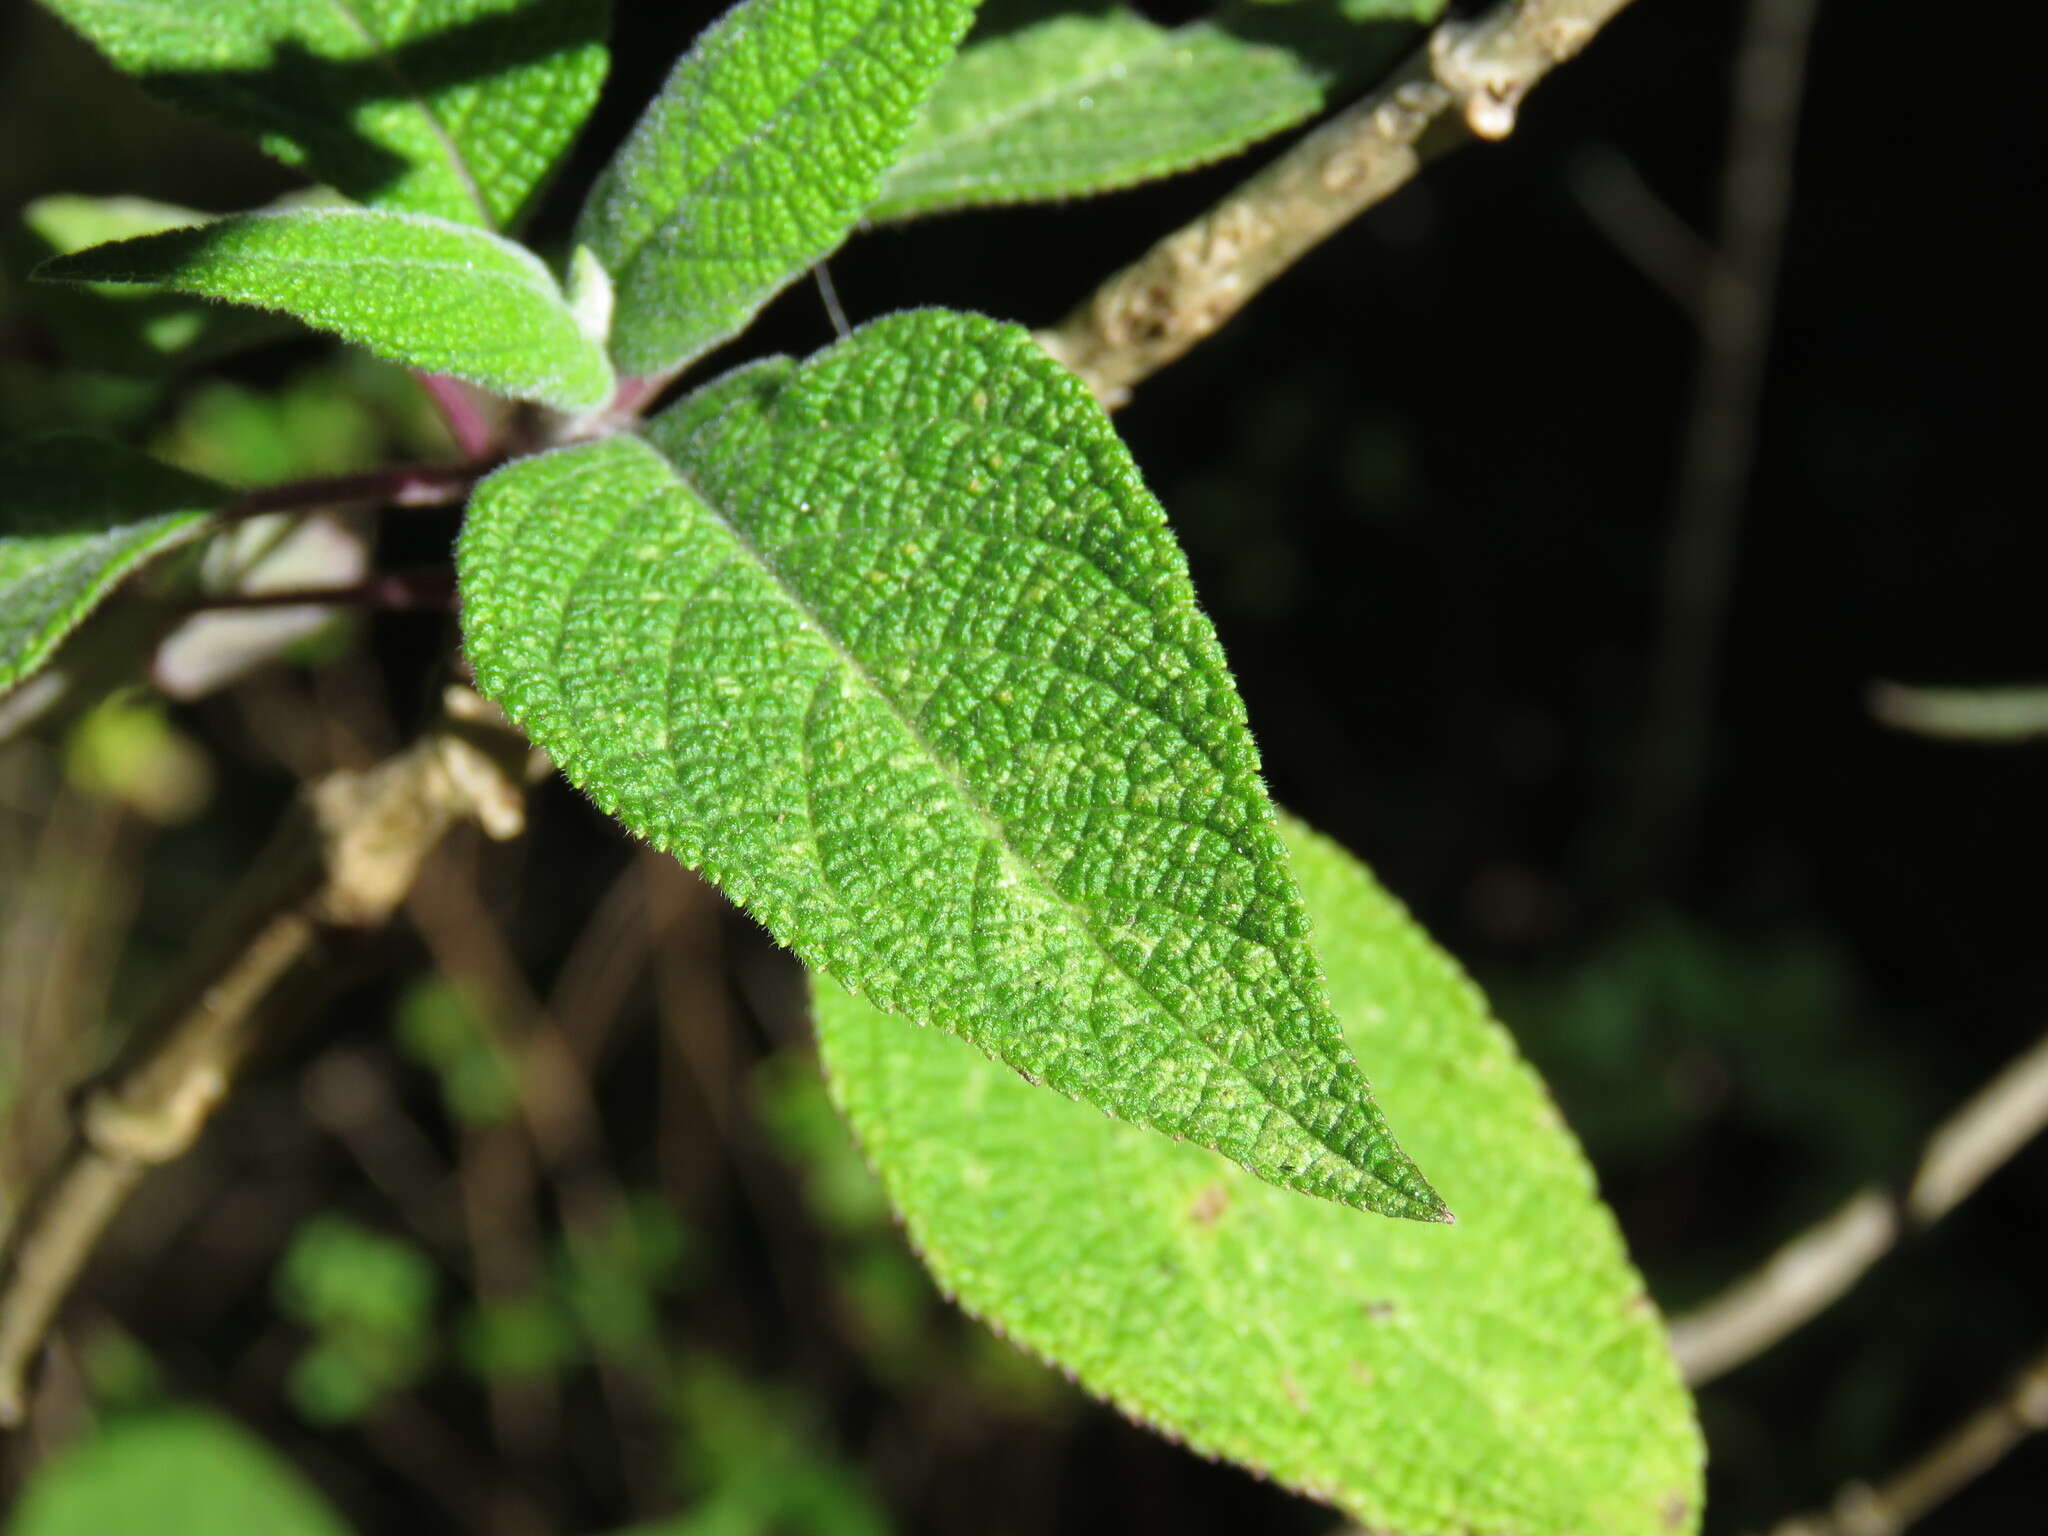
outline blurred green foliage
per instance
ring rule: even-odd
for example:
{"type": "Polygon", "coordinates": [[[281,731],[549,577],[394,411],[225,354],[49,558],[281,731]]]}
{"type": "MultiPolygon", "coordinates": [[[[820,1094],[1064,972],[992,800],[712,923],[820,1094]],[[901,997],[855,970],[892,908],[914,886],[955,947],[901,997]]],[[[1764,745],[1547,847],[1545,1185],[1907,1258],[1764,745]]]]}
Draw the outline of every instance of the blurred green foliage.
{"type": "Polygon", "coordinates": [[[1876,1003],[1862,994],[1839,947],[1809,935],[1763,944],[1741,941],[1667,911],[1621,930],[1575,964],[1542,975],[1495,978],[1488,990],[1558,1083],[1571,1123],[1596,1155],[1636,1164],[1669,1156],[1719,1116],[1736,1113],[1796,1150],[1801,1183],[1834,1195],[1881,1170],[1911,1138],[1922,1098],[1900,1062],[1864,1047],[1866,1016],[1876,1003]]]}
{"type": "Polygon", "coordinates": [[[140,692],[126,691],[108,695],[83,715],[71,729],[65,744],[65,773],[70,785],[85,795],[117,801],[151,821],[165,826],[189,822],[204,811],[215,788],[212,762],[206,751],[172,723],[161,701],[140,692]]]}
{"type": "Polygon", "coordinates": [[[326,1425],[348,1424],[374,1411],[383,1398],[411,1387],[432,1367],[439,1348],[435,1324],[437,1277],[434,1263],[413,1244],[367,1230],[342,1217],[323,1213],[308,1220],[298,1231],[277,1272],[273,1291],[280,1311],[304,1325],[313,1337],[293,1367],[288,1387],[295,1406],[310,1421],[326,1425]]]}
{"type": "Polygon", "coordinates": [[[485,1026],[477,1008],[457,984],[437,974],[415,983],[402,995],[396,1010],[396,1038],[403,1051],[436,1074],[445,1104],[458,1121],[485,1126],[505,1120],[517,1110],[519,1090],[515,1066],[485,1026]]]}
{"type": "Polygon", "coordinates": [[[6,1527],[11,1536],[254,1536],[349,1536],[347,1531],[310,1486],[254,1436],[217,1414],[186,1409],[126,1416],[64,1453],[30,1488],[6,1527]]]}

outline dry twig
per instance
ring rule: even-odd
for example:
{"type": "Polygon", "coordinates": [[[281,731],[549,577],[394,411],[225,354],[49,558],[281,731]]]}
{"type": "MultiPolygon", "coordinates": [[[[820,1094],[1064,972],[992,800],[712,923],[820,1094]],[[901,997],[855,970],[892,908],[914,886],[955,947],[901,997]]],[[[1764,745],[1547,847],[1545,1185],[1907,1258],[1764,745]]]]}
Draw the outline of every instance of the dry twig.
{"type": "Polygon", "coordinates": [[[0,1424],[18,1424],[26,1411],[26,1376],[56,1313],[106,1227],[151,1167],[175,1159],[191,1146],[254,1042],[257,1005],[314,950],[326,931],[380,927],[409,890],[422,861],[452,823],[473,818],[494,838],[513,837],[524,826],[520,779],[527,747],[490,705],[460,688],[448,690],[446,720],[411,747],[367,772],[337,771],[320,780],[245,882],[195,962],[117,1064],[79,1096],[69,1145],[0,1242],[0,1424]]]}
{"type": "Polygon", "coordinates": [[[1307,251],[1413,178],[1426,158],[1471,136],[1498,140],[1512,132],[1523,96],[1551,69],[1576,54],[1628,0],[1509,0],[1471,24],[1447,20],[1379,89],[1318,128],[1189,226],[1163,240],[1135,264],[1114,276],[1039,342],[1086,381],[1105,405],[1120,405],[1138,382],[1167,365],[1214,331],[1307,251]]]}
{"type": "Polygon", "coordinates": [[[2003,1394],[1971,1415],[1923,1455],[1877,1485],[1854,1481],[1839,1492],[1829,1513],[1798,1517],[1778,1524],[1771,1536],[1897,1536],[1990,1468],[2024,1440],[2048,1428],[2048,1352],[2036,1357],[2003,1394]]]}
{"type": "Polygon", "coordinates": [[[1768,1349],[1835,1301],[1903,1237],[1932,1226],[2048,1125],[2048,1037],[2043,1038],[1961,1106],[1928,1139],[1911,1183],[1903,1192],[1872,1188],[1860,1192],[1830,1216],[1780,1249],[1762,1268],[1672,1325],[1672,1344],[1688,1382],[1701,1385],[1768,1349]]]}

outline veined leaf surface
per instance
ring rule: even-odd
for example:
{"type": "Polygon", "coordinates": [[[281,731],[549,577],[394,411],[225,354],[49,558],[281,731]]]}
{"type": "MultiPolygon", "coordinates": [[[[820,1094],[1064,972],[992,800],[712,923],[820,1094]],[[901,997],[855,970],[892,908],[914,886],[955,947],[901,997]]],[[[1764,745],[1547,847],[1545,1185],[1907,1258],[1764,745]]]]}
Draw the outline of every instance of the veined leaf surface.
{"type": "Polygon", "coordinates": [[[258,137],[266,150],[365,203],[498,229],[510,225],[570,143],[596,99],[606,71],[606,0],[113,0],[42,0],[124,70],[163,96],[258,137]]]}
{"type": "Polygon", "coordinates": [[[1211,21],[1167,29],[1123,9],[1098,15],[1059,15],[963,48],[933,92],[867,216],[874,222],[965,206],[1070,197],[1122,187],[1219,159],[1312,116],[1322,107],[1328,72],[1288,49],[1244,40],[1211,21]]]}
{"type": "Polygon", "coordinates": [[[210,511],[228,499],[225,489],[107,441],[83,437],[51,437],[0,447],[0,694],[4,694],[45,663],[61,641],[128,575],[152,558],[203,531],[210,511]]]}
{"type": "Polygon", "coordinates": [[[746,0],[705,33],[681,62],[596,186],[578,224],[576,240],[591,249],[616,281],[614,357],[630,373],[650,374],[682,365],[734,334],[781,288],[839,245],[860,216],[973,13],[973,0],[746,0]]]}
{"type": "Polygon", "coordinates": [[[1655,1313],[1571,1135],[1474,988],[1365,871],[1333,843],[1284,823],[1338,1011],[1416,1154],[1460,1213],[1455,1228],[1375,1221],[1259,1183],[1207,1152],[1140,1133],[1030,1088],[942,1032],[911,1029],[821,977],[816,983],[820,1045],[834,1094],[938,1282],[969,1311],[1144,1422],[1342,1507],[1368,1529],[1410,1536],[1675,1536],[1698,1529],[1702,1454],[1696,1423],[1655,1313]]]}
{"type": "Polygon", "coordinates": [[[880,320],[800,367],[779,360],[730,375],[651,423],[647,439],[604,440],[511,465],[479,487],[458,555],[467,647],[480,682],[583,789],[635,831],[713,878],[801,955],[894,1012],[955,1030],[1025,1074],[1122,1117],[1220,1150],[1267,1180],[1389,1214],[1440,1219],[1443,1207],[1394,1141],[1331,1012],[1238,697],[1160,510],[1100,407],[1020,329],[968,315],[923,310],[880,320]]]}
{"type": "Polygon", "coordinates": [[[511,397],[538,400],[565,410],[589,409],[609,398],[613,381],[602,347],[582,331],[548,269],[524,247],[481,230],[425,216],[355,209],[322,209],[240,216],[100,246],[46,262],[32,274],[39,280],[137,283],[280,311],[352,341],[391,361],[462,378],[511,397]]]}

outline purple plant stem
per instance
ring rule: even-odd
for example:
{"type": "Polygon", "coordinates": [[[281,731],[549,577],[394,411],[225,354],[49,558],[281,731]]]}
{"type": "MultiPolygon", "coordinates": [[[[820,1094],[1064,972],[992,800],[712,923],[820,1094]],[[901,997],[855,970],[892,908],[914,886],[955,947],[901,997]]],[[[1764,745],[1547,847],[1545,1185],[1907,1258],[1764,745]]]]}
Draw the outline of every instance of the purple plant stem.
{"type": "Polygon", "coordinates": [[[459,452],[470,458],[481,458],[496,446],[494,427],[478,404],[473,393],[460,381],[448,376],[415,371],[414,376],[449,430],[459,452]]]}
{"type": "Polygon", "coordinates": [[[459,500],[476,481],[499,461],[487,458],[454,465],[405,465],[342,476],[316,478],[261,488],[247,493],[224,511],[225,518],[238,519],[279,512],[364,503],[419,507],[444,506],[459,500]]]}
{"type": "Polygon", "coordinates": [[[456,600],[456,587],[453,571],[438,567],[419,570],[379,573],[360,582],[336,586],[283,589],[253,593],[237,593],[199,598],[191,606],[195,611],[240,610],[315,605],[387,611],[454,611],[456,600]]]}

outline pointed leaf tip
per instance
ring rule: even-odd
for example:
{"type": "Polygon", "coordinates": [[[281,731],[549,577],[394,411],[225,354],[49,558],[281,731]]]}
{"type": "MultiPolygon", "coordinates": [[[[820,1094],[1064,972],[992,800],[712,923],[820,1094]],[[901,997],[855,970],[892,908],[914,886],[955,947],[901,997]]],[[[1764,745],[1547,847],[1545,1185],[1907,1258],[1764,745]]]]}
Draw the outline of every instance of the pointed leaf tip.
{"type": "Polygon", "coordinates": [[[863,213],[972,15],[975,0],[744,0],[708,29],[679,64],[598,182],[579,218],[575,238],[592,249],[616,281],[618,317],[612,354],[628,374],[660,374],[682,366],[736,333],[782,288],[837,248],[863,213]]]}
{"type": "Polygon", "coordinates": [[[593,408],[609,398],[613,379],[601,345],[586,335],[547,268],[524,247],[478,229],[423,215],[333,208],[237,216],[91,248],[44,262],[32,275],[39,281],[138,283],[283,312],[395,362],[468,381],[501,394],[575,411],[593,408]]]}
{"type": "Polygon", "coordinates": [[[630,828],[707,874],[798,953],[890,1010],[961,1033],[1021,1073],[1121,1117],[1218,1149],[1268,1180],[1386,1214],[1435,1221],[1444,1207],[1392,1136],[1332,1015],[1238,696],[1163,516],[1100,407],[1020,329],[964,314],[922,310],[878,321],[799,367],[780,360],[727,375],[630,437],[568,448],[503,469],[478,490],[459,552],[466,643],[480,682],[577,783],[630,828]]]}
{"type": "Polygon", "coordinates": [[[4,694],[47,663],[65,638],[138,567],[206,530],[209,513],[228,499],[225,489],[115,443],[81,436],[58,436],[0,446],[0,694],[4,694]]]}
{"type": "Polygon", "coordinates": [[[817,1037],[830,1088],[940,1289],[1001,1334],[1131,1415],[1206,1455],[1225,1457],[1337,1506],[1375,1532],[1513,1531],[1519,1536],[1682,1536],[1699,1528],[1703,1454],[1696,1420],[1659,1321],[1583,1160],[1544,1092],[1469,983],[1359,864],[1297,823],[1282,822],[1327,966],[1332,1001],[1418,1155],[1465,1214],[1454,1235],[1423,1224],[1380,1222],[1258,1182],[1195,1146],[1168,1142],[1038,1091],[941,1032],[912,1028],[816,978],[817,1037]]]}

